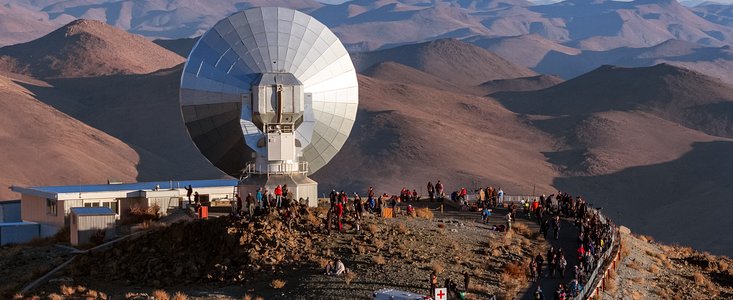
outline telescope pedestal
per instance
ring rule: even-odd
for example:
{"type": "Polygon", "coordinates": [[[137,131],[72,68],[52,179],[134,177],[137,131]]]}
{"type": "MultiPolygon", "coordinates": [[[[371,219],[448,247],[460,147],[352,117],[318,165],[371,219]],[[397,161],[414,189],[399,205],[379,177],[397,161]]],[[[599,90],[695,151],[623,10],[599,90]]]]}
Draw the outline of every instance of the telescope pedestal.
{"type": "Polygon", "coordinates": [[[283,186],[287,184],[289,190],[293,195],[293,201],[315,208],[318,204],[317,182],[311,179],[304,174],[296,173],[291,174],[251,174],[247,177],[240,180],[238,187],[238,193],[243,200],[246,199],[247,194],[251,192],[254,197],[258,188],[263,187],[273,194],[277,185],[283,186]],[[298,202],[301,197],[303,202],[298,202]]]}

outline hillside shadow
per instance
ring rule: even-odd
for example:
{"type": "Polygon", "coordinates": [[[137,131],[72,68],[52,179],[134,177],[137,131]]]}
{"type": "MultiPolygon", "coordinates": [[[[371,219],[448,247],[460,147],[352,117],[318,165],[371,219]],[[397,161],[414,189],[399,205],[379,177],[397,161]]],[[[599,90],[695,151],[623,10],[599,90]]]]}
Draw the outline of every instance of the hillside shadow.
{"type": "Polygon", "coordinates": [[[73,78],[55,79],[47,81],[54,87],[44,87],[20,82],[16,82],[36,95],[37,99],[82,122],[120,140],[139,154],[137,181],[221,178],[226,176],[203,157],[191,140],[184,125],[178,99],[178,89],[181,66],[144,75],[114,75],[89,78],[73,78]]]}
{"type": "Polygon", "coordinates": [[[552,184],[559,189],[571,191],[575,194],[584,196],[591,202],[601,207],[616,223],[629,226],[633,230],[652,235],[657,239],[670,243],[679,243],[721,254],[733,255],[733,235],[719,235],[719,229],[733,227],[733,222],[726,213],[733,208],[732,200],[733,190],[733,141],[714,141],[712,142],[697,142],[692,145],[692,150],[675,160],[658,164],[628,168],[614,173],[603,175],[556,178],[552,184]]]}

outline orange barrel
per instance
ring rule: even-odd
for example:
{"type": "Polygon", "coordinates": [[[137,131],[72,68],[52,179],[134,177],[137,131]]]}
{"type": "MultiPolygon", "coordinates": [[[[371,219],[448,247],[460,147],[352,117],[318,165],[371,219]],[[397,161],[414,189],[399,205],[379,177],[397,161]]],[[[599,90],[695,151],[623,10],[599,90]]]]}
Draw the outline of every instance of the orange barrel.
{"type": "Polygon", "coordinates": [[[208,206],[203,206],[203,205],[199,207],[199,218],[202,219],[208,219],[208,206]]]}

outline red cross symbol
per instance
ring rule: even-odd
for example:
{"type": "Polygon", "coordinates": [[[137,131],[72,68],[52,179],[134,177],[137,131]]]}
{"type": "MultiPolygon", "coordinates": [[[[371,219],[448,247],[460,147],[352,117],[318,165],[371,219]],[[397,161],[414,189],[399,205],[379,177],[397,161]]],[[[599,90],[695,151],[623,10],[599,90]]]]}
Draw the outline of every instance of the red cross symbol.
{"type": "Polygon", "coordinates": [[[439,297],[435,300],[440,300],[444,299],[445,294],[442,289],[439,289],[439,292],[435,295],[439,297]]]}

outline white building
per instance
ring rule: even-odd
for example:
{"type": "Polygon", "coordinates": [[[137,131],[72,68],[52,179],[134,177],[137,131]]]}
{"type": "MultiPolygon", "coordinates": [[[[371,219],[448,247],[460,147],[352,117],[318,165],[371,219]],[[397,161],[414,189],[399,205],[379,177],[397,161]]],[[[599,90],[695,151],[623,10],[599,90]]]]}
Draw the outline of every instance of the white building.
{"type": "Polygon", "coordinates": [[[21,195],[21,219],[25,222],[34,222],[40,224],[40,237],[52,236],[62,228],[69,225],[69,217],[71,207],[107,207],[114,211],[117,219],[124,219],[131,208],[136,207],[145,209],[157,204],[160,208],[161,214],[165,215],[168,209],[180,207],[183,202],[188,202],[186,187],[191,185],[194,192],[198,192],[201,201],[214,201],[224,199],[233,199],[238,180],[205,180],[146,182],[123,184],[82,185],[68,186],[24,187],[12,186],[11,190],[21,195]]]}

